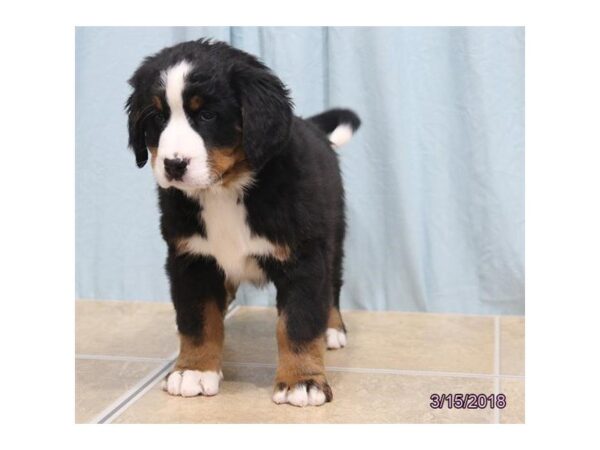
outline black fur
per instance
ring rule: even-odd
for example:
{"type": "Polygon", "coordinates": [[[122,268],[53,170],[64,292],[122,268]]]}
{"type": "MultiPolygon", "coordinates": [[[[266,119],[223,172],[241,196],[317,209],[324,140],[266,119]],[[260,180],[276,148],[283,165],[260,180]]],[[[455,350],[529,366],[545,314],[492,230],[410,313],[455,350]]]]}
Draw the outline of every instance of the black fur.
{"type": "MultiPolygon", "coordinates": [[[[146,59],[130,80],[134,91],[125,105],[129,115],[129,145],[133,149],[138,166],[142,167],[148,159],[147,147],[157,146],[161,130],[168,118],[168,109],[159,112],[152,108],[152,95],[160,95],[160,72],[184,59],[194,62],[194,71],[188,75],[188,85],[183,97],[200,91],[211,109],[219,112],[219,123],[207,124],[190,114],[189,123],[202,137],[209,147],[229,144],[241,137],[255,180],[240,199],[245,204],[248,224],[253,233],[290,249],[291,257],[284,262],[268,257],[257,257],[258,264],[277,288],[277,308],[286,314],[289,339],[299,345],[313,339],[325,331],[330,304],[339,307],[339,295],[342,282],[343,241],[345,232],[344,194],[337,155],[326,137],[339,123],[349,123],[355,130],[361,124],[357,115],[348,110],[331,110],[306,120],[293,115],[288,90],[274,74],[254,57],[222,43],[200,40],[176,45],[146,59]]],[[[225,309],[224,275],[213,257],[177,255],[176,238],[206,233],[201,217],[202,205],[175,188],[165,189],[158,187],[162,234],[169,247],[167,270],[180,333],[198,336],[202,331],[201,302],[211,298],[225,309]]]]}
{"type": "Polygon", "coordinates": [[[358,116],[352,110],[338,108],[334,108],[314,116],[310,117],[307,119],[314,123],[327,134],[331,133],[341,123],[348,124],[355,131],[361,126],[361,122],[358,116]]]}
{"type": "Polygon", "coordinates": [[[288,95],[288,91],[280,80],[276,77],[265,67],[249,67],[243,64],[234,66],[231,77],[237,96],[240,100],[243,126],[243,146],[255,171],[259,171],[268,160],[285,148],[289,139],[292,119],[292,106],[288,95]]]}

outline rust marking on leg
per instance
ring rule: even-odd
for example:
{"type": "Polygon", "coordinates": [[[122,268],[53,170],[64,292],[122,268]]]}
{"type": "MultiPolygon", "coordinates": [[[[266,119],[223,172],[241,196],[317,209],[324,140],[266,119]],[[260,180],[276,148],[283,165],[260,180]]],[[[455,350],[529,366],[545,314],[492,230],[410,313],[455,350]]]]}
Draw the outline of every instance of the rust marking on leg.
{"type": "Polygon", "coordinates": [[[298,345],[290,341],[288,336],[286,324],[285,315],[281,314],[278,319],[277,328],[277,335],[279,358],[275,381],[275,390],[280,390],[286,388],[290,388],[299,383],[306,383],[308,386],[315,385],[321,389],[325,394],[327,401],[331,401],[332,397],[331,389],[326,379],[324,371],[324,361],[325,343],[323,337],[320,336],[309,342],[298,345]]]}
{"type": "Polygon", "coordinates": [[[339,309],[333,306],[330,306],[327,328],[333,328],[339,330],[346,331],[339,309]]]}
{"type": "Polygon", "coordinates": [[[225,280],[226,300],[226,309],[235,298],[236,293],[239,285],[229,280],[225,280]]]}
{"type": "Polygon", "coordinates": [[[223,313],[214,301],[209,301],[205,303],[203,311],[203,328],[201,337],[193,337],[180,334],[180,353],[174,370],[188,370],[211,371],[219,372],[221,370],[224,335],[223,313]]]}

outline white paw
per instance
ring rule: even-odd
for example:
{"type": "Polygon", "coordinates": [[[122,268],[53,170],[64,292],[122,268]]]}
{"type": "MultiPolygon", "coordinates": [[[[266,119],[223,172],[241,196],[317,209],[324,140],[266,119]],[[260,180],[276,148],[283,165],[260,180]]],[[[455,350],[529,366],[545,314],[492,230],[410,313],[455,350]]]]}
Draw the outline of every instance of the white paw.
{"type": "Polygon", "coordinates": [[[290,389],[285,388],[280,390],[275,391],[272,398],[275,403],[279,404],[288,403],[295,406],[303,407],[308,405],[315,406],[320,406],[326,402],[326,394],[318,387],[312,384],[309,389],[305,384],[299,384],[290,389]]]}
{"type": "Polygon", "coordinates": [[[170,394],[176,396],[190,397],[200,395],[212,396],[217,394],[219,390],[219,384],[223,376],[222,372],[189,370],[171,372],[162,383],[162,389],[166,391],[170,394]]]}
{"type": "Polygon", "coordinates": [[[328,349],[338,349],[346,346],[347,341],[346,339],[346,335],[344,331],[333,328],[328,328],[326,331],[326,340],[328,349]]]}

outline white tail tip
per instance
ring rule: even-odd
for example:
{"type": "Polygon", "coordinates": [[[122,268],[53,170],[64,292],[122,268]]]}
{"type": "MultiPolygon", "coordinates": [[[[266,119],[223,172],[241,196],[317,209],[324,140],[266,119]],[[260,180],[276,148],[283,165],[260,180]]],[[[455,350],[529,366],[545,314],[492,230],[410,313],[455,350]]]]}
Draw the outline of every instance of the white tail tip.
{"type": "Polygon", "coordinates": [[[352,137],[354,132],[352,128],[349,124],[341,123],[343,124],[338,125],[329,136],[329,140],[331,141],[333,148],[337,149],[338,148],[350,141],[352,137]]]}

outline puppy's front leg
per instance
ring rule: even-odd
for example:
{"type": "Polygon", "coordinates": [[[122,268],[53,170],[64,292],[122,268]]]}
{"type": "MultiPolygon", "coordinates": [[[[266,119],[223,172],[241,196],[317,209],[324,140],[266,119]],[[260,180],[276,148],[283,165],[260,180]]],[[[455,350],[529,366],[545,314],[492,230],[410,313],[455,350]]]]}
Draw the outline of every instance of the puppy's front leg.
{"type": "Polygon", "coordinates": [[[176,310],[177,323],[180,339],[180,352],[174,369],[165,379],[163,387],[169,394],[187,397],[202,395],[212,396],[218,393],[220,381],[222,377],[222,353],[224,337],[224,326],[223,322],[226,299],[226,295],[224,279],[215,262],[203,257],[194,258],[190,256],[170,254],[167,263],[167,270],[170,279],[172,299],[176,310]]]}
{"type": "Polygon", "coordinates": [[[327,279],[324,259],[317,254],[309,259],[298,263],[297,267],[286,270],[286,279],[276,283],[278,291],[278,314],[277,335],[279,359],[276,375],[274,392],[272,398],[275,403],[288,403],[296,406],[321,405],[332,400],[332,391],[325,376],[324,365],[325,342],[324,335],[327,323],[331,291],[330,284],[327,279]]]}
{"type": "Polygon", "coordinates": [[[273,399],[275,403],[287,403],[297,406],[305,406],[309,405],[318,406],[333,399],[332,392],[325,376],[323,359],[325,348],[325,342],[322,335],[309,342],[295,343],[291,340],[287,330],[285,314],[279,316],[277,328],[277,334],[279,354],[279,361],[276,375],[273,399]]]}

